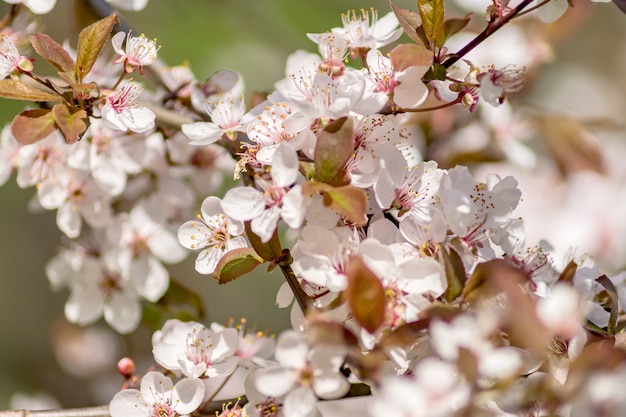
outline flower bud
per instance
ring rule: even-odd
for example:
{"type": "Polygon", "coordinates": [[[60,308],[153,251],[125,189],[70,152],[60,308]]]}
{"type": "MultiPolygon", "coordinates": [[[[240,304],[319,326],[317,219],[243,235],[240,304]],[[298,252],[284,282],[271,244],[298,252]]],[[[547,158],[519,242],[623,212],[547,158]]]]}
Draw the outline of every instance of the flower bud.
{"type": "Polygon", "coordinates": [[[133,375],[135,370],[135,364],[133,360],[127,357],[123,357],[125,358],[120,359],[117,365],[118,370],[120,374],[124,376],[126,379],[130,379],[133,375]]]}

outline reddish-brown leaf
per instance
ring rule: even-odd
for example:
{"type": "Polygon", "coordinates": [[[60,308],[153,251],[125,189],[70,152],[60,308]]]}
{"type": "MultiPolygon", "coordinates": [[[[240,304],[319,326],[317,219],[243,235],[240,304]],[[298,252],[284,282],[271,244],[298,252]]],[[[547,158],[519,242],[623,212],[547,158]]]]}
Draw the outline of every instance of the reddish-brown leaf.
{"type": "Polygon", "coordinates": [[[5,79],[0,81],[0,97],[17,100],[23,100],[36,102],[55,101],[60,99],[56,96],[30,86],[22,81],[10,79],[5,79]]]}
{"type": "Polygon", "coordinates": [[[76,64],[67,51],[59,44],[47,35],[37,32],[30,36],[29,39],[35,51],[51,65],[59,71],[68,75],[71,79],[75,81],[75,70],[76,64]]]}
{"type": "Polygon", "coordinates": [[[77,81],[81,83],[84,78],[91,70],[94,64],[101,52],[105,44],[114,25],[120,22],[115,13],[92,24],[85,28],[80,32],[78,42],[76,64],[75,69],[77,81]]]}
{"type": "Polygon", "coordinates": [[[383,285],[376,275],[367,267],[360,257],[355,256],[350,259],[346,270],[346,274],[348,278],[348,284],[345,292],[347,301],[356,321],[365,329],[372,334],[383,324],[385,317],[385,293],[383,285]]]}
{"type": "Polygon", "coordinates": [[[71,144],[79,140],[83,133],[87,130],[87,126],[84,120],[88,120],[86,111],[81,109],[69,109],[65,104],[58,104],[53,107],[52,112],[56,122],[67,143],[71,144]]]}
{"type": "Polygon", "coordinates": [[[35,143],[43,139],[55,131],[56,127],[55,123],[55,119],[50,109],[35,109],[31,110],[25,110],[14,118],[11,125],[13,135],[20,144],[25,145],[35,143]]]}

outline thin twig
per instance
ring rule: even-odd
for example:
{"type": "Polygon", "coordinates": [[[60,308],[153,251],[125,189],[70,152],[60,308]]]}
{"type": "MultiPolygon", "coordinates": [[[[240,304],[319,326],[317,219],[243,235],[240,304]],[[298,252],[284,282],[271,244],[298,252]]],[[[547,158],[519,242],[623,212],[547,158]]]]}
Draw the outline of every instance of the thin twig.
{"type": "Polygon", "coordinates": [[[503,26],[535,0],[523,0],[522,2],[508,13],[500,17],[489,23],[485,29],[460,50],[444,61],[442,65],[446,68],[448,68],[454,64],[466,55],[477,46],[484,41],[503,26]]]}

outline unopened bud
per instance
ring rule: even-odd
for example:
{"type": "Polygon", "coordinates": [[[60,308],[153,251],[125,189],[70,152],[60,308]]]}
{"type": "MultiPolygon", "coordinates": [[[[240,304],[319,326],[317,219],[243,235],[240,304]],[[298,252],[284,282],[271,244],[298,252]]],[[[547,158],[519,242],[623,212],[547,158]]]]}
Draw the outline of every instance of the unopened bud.
{"type": "Polygon", "coordinates": [[[135,364],[133,360],[127,357],[125,357],[120,360],[117,365],[119,373],[122,375],[127,379],[129,379],[133,376],[135,369],[135,364]]]}

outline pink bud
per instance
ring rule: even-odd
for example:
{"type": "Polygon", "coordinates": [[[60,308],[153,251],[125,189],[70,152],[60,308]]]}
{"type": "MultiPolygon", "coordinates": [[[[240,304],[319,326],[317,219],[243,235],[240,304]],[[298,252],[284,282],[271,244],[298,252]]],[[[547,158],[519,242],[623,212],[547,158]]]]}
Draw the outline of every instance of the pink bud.
{"type": "Polygon", "coordinates": [[[131,378],[134,373],[135,369],[135,365],[133,360],[127,357],[123,357],[117,364],[118,370],[124,377],[128,379],[131,378]]]}

